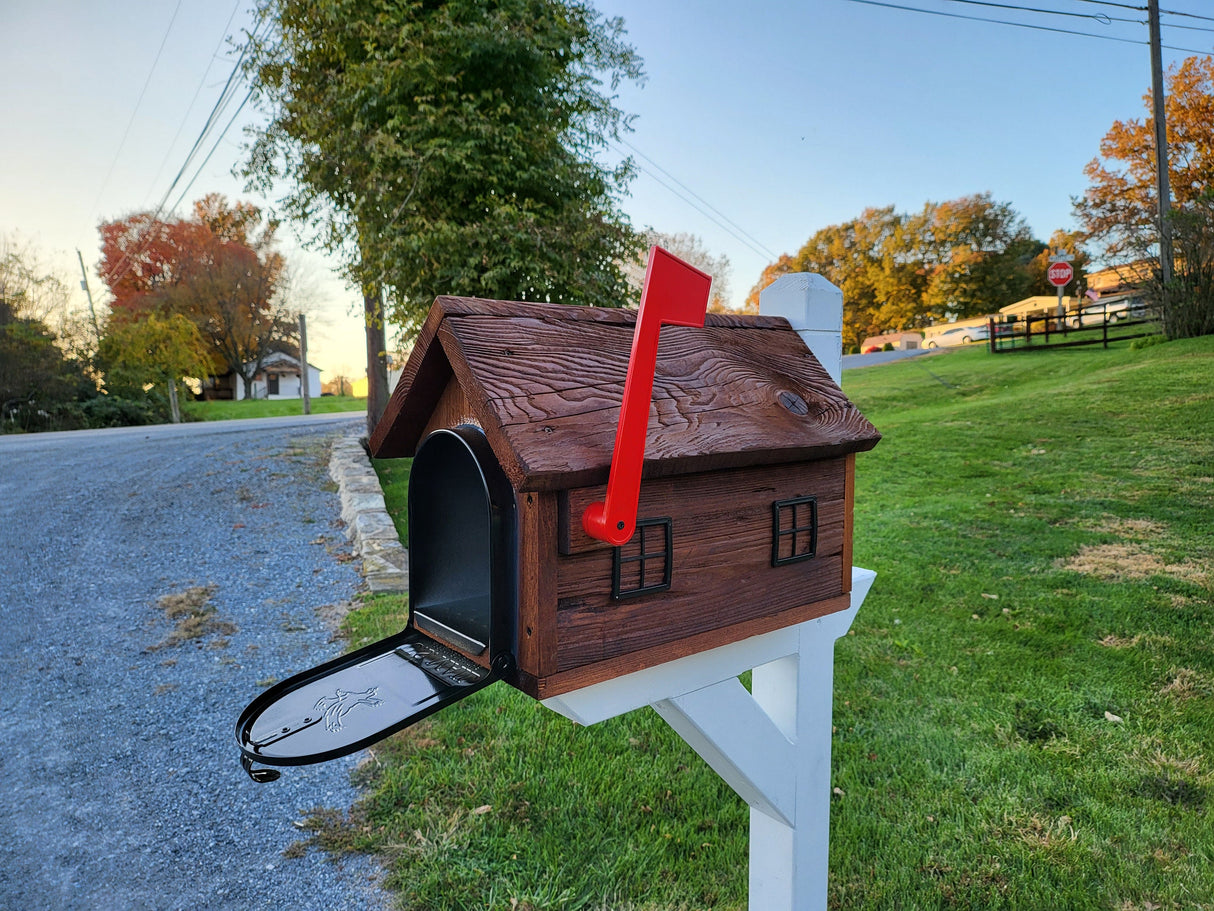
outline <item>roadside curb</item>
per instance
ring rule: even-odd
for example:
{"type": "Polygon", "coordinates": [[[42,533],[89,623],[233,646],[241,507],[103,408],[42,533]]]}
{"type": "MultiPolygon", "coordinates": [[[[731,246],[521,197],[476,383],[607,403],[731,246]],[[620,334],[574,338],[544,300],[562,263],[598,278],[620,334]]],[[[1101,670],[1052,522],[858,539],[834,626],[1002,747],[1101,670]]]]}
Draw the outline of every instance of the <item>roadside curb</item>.
{"type": "Polygon", "coordinates": [[[355,435],[338,439],[332,446],[329,467],[330,477],[338,484],[342,509],[341,517],[345,524],[345,537],[350,540],[355,554],[362,558],[362,574],[371,592],[408,592],[408,552],[401,544],[394,522],[386,510],[382,489],[360,436],[355,435]]]}

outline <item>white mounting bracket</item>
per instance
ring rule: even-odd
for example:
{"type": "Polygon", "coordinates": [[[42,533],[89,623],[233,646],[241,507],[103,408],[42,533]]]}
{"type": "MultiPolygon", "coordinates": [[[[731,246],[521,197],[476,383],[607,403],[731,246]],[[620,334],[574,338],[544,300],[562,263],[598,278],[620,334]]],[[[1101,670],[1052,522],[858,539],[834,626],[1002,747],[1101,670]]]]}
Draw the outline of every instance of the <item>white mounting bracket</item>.
{"type": "Polygon", "coordinates": [[[544,700],[543,705],[585,726],[649,705],[750,805],[749,907],[754,911],[808,911],[827,907],[834,643],[847,633],[876,576],[873,571],[853,567],[849,609],[544,700]],[[753,668],[751,692],[745,689],[737,675],[753,668]]]}

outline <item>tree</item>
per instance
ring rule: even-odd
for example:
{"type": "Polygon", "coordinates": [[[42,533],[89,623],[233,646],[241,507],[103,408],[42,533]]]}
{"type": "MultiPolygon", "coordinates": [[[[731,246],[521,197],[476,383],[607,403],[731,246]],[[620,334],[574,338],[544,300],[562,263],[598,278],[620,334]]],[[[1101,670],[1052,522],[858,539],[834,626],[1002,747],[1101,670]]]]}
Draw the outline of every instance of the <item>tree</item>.
{"type": "Polygon", "coordinates": [[[1033,238],[1026,222],[1010,204],[994,202],[989,194],[978,194],[939,204],[928,203],[922,214],[922,234],[930,249],[925,262],[928,272],[928,284],[924,298],[926,315],[934,319],[980,316],[1028,296],[1032,283],[1028,265],[1046,246],[1033,238]]]}
{"type": "Polygon", "coordinates": [[[65,339],[47,323],[56,320],[61,328],[71,322],[67,311],[68,295],[66,284],[42,265],[35,250],[15,235],[0,237],[0,430],[36,430],[51,426],[76,427],[83,421],[71,413],[73,407],[97,394],[96,386],[89,377],[86,361],[75,348],[71,338],[65,339]]]}
{"type": "Polygon", "coordinates": [[[1048,281],[1047,273],[1051,264],[1050,256],[1058,251],[1072,256],[1071,265],[1074,271],[1074,277],[1067,291],[1080,298],[1086,289],[1087,268],[1090,263],[1090,258],[1084,247],[1084,236],[1079,232],[1071,232],[1059,229],[1052,234],[1048,245],[1028,263],[1029,281],[1029,295],[1052,295],[1057,293],[1057,288],[1048,281]]]}
{"type": "Polygon", "coordinates": [[[369,419],[378,419],[375,388],[385,357],[382,329],[384,311],[408,333],[416,330],[436,295],[449,294],[619,306],[628,292],[618,264],[632,256],[636,240],[617,202],[632,172],[630,161],[609,169],[593,158],[628,125],[612,94],[622,79],[640,79],[640,63],[617,20],[603,20],[589,5],[573,0],[451,0],[442,4],[385,0],[264,0],[259,13],[269,28],[251,46],[246,67],[269,119],[251,147],[245,176],[265,191],[291,177],[283,203],[287,215],[311,227],[313,243],[343,257],[347,278],[364,293],[372,385],[369,419]]]}
{"type": "Polygon", "coordinates": [[[784,256],[766,267],[747,301],[756,310],[760,291],[780,275],[791,272],[814,272],[822,275],[843,290],[844,304],[843,343],[846,349],[859,345],[864,338],[887,332],[919,328],[937,322],[986,314],[1029,295],[1034,287],[1033,262],[1046,245],[1034,239],[1024,221],[1010,204],[994,202],[989,194],[980,194],[942,203],[927,202],[920,212],[910,215],[896,212],[893,206],[867,209],[852,221],[818,230],[794,256],[784,256]]]}
{"type": "Polygon", "coordinates": [[[68,288],[64,281],[42,264],[36,250],[14,233],[0,236],[0,300],[6,301],[14,316],[46,323],[66,311],[69,297],[68,288]]]}
{"type": "Polygon", "coordinates": [[[781,254],[776,261],[765,266],[758,280],[752,287],[748,294],[743,307],[743,312],[753,314],[759,314],[759,298],[762,290],[777,280],[780,276],[797,271],[793,257],[787,254],[781,254]]]}
{"type": "Polygon", "coordinates": [[[630,289],[631,301],[639,301],[647,265],[647,251],[650,246],[657,245],[711,276],[713,280],[708,312],[720,313],[735,312],[729,307],[731,267],[728,257],[724,255],[714,255],[707,250],[698,236],[688,233],[665,234],[651,229],[644,232],[642,236],[644,251],[621,265],[630,289]]]}
{"type": "Polygon", "coordinates": [[[168,397],[172,423],[179,423],[181,419],[178,397],[178,387],[183,376],[204,377],[211,362],[211,350],[195,324],[184,314],[171,312],[163,315],[152,311],[140,320],[111,320],[99,344],[98,361],[102,364],[108,390],[119,393],[141,392],[148,385],[163,386],[168,397]]]}
{"type": "Polygon", "coordinates": [[[1075,214],[1088,240],[1101,246],[1103,261],[1146,260],[1153,262],[1155,275],[1147,289],[1162,312],[1165,331],[1172,338],[1195,331],[1214,322],[1214,298],[1204,274],[1210,263],[1207,251],[1214,209],[1210,194],[1214,185],[1214,57],[1190,57],[1166,74],[1165,106],[1169,160],[1167,164],[1172,197],[1173,227],[1182,235],[1175,251],[1175,281],[1172,287],[1163,286],[1158,259],[1159,227],[1156,186],[1156,159],[1152,118],[1153,102],[1150,92],[1143,97],[1149,116],[1143,120],[1116,121],[1100,142],[1100,154],[1084,168],[1090,184],[1082,197],[1072,200],[1075,214]]]}
{"type": "Polygon", "coordinates": [[[56,426],[53,422],[65,407],[96,395],[96,387],[88,378],[84,363],[66,355],[57,343],[56,337],[41,320],[20,315],[19,303],[0,286],[0,429],[38,430],[47,425],[56,426]]]}
{"type": "Polygon", "coordinates": [[[222,195],[212,194],[196,203],[193,219],[164,222],[145,212],[102,225],[102,277],[111,291],[113,316],[120,321],[140,321],[150,313],[177,313],[189,318],[209,344],[212,362],[208,373],[226,369],[241,377],[247,397],[264,358],[274,351],[290,349],[297,320],[279,293],[286,263],[273,247],[277,222],[263,219],[260,208],[242,201],[230,206],[222,195]]]}

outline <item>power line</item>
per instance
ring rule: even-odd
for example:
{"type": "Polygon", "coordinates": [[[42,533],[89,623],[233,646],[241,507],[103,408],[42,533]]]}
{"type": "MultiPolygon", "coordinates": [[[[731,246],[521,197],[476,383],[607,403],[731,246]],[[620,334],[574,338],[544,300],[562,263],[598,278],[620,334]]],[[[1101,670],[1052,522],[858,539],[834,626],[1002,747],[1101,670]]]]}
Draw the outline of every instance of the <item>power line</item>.
{"type": "Polygon", "coordinates": [[[200,175],[230,128],[253,94],[254,89],[250,88],[225,127],[220,132],[210,150],[199,166],[194,175],[182,190],[180,194],[169,211],[175,211],[178,205],[180,205],[189,190],[200,175]]]}
{"type": "MultiPolygon", "coordinates": [[[[236,77],[240,74],[243,61],[263,24],[259,22],[247,39],[220,94],[179,170],[166,190],[150,219],[149,224],[157,222],[164,212],[166,203],[188,169],[198,151],[205,142],[221,115],[235,95],[236,77]]],[[[151,245],[151,236],[123,255],[118,264],[105,275],[107,283],[120,281],[134,266],[135,260],[151,245]]],[[[253,93],[251,89],[217,138],[215,144],[173,207],[174,210],[192,185],[243,107],[253,93]]]]}
{"type": "Polygon", "coordinates": [[[182,0],[178,0],[159,47],[118,146],[115,155],[103,180],[92,208],[96,213],[102,197],[120,157],[124,146],[151,81],[180,8],[182,0]]]}
{"type": "Polygon", "coordinates": [[[240,7],[242,0],[236,0],[228,19],[223,28],[221,36],[212,53],[190,101],[187,106],[181,120],[152,181],[148,193],[158,182],[162,171],[167,163],[205,83],[214,61],[217,57],[230,27],[240,7]]]}
{"type": "Polygon", "coordinates": [[[689,197],[684,195],[653,172],[640,165],[637,165],[639,171],[652,179],[682,201],[699,212],[739,242],[758,255],[765,257],[778,258],[773,254],[759,247],[732,229],[726,224],[701,207],[689,197]]]}
{"type": "Polygon", "coordinates": [[[1214,33],[1214,28],[1198,26],[1180,25],[1172,23],[1161,23],[1162,28],[1187,30],[1188,31],[1194,31],[1214,33]]]}
{"type": "Polygon", "coordinates": [[[638,165],[639,169],[708,218],[732,236],[760,255],[774,259],[778,256],[727,216],[684,184],[626,139],[618,138],[618,142],[625,145],[695,200],[701,205],[684,196],[659,178],[653,172],[638,165]]]}
{"type": "Polygon", "coordinates": [[[1179,11],[1165,10],[1160,10],[1161,14],[1192,18],[1201,20],[1214,22],[1214,17],[1179,11]]]}
{"type": "Polygon", "coordinates": [[[1145,24],[1145,20],[1130,19],[1123,17],[1112,17],[1102,13],[1081,13],[993,2],[989,0],[946,0],[951,2],[984,7],[989,7],[1045,14],[1094,20],[1103,24],[1109,24],[1114,21],[1141,24],[1145,24]]]}
{"type": "Polygon", "coordinates": [[[949,18],[1005,25],[1029,29],[1094,38],[1132,44],[1145,44],[1146,42],[1112,36],[1102,35],[1027,23],[972,16],[907,6],[873,0],[847,0],[853,3],[920,13],[949,18]]]}
{"type": "MultiPolygon", "coordinates": [[[[1135,45],[1147,45],[1146,41],[1110,36],[1021,22],[972,16],[900,5],[876,0],[847,0],[847,2],[964,20],[981,22],[1091,38],[1135,45]]],[[[1209,50],[1163,45],[1166,49],[1195,54],[1210,54],[1209,50]]]]}
{"type": "Polygon", "coordinates": [[[1083,2],[1091,4],[1124,9],[1141,12],[1146,12],[1146,7],[1132,5],[1116,2],[1112,2],[1112,0],[1076,0],[1076,2],[1083,2]]]}

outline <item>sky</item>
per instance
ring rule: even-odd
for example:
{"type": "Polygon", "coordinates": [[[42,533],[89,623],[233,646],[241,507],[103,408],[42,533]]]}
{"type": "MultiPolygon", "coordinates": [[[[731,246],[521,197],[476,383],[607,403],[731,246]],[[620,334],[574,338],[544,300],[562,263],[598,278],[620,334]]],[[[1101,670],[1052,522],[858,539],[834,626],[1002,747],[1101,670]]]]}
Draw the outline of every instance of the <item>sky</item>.
{"type": "MultiPolygon", "coordinates": [[[[901,212],[979,192],[1014,206],[1042,241],[1058,228],[1074,229],[1070,202],[1088,186],[1082,171],[1115,119],[1142,118],[1151,76],[1143,0],[999,0],[1002,6],[965,0],[891,0],[884,5],[843,0],[701,0],[596,0],[600,13],[623,19],[631,43],[645,61],[646,81],[619,87],[618,105],[635,116],[634,131],[604,152],[609,157],[631,153],[640,169],[622,206],[635,226],[698,236],[710,254],[729,257],[731,301],[739,306],[769,261],[797,250],[819,229],[854,218],[868,207],[893,205],[901,212]]],[[[0,0],[0,32],[6,57],[0,75],[0,234],[18,237],[41,253],[45,264],[78,289],[80,249],[95,297],[100,299],[98,224],[157,206],[173,184],[233,68],[232,48],[250,25],[249,0],[0,0]]],[[[279,233],[309,307],[309,360],[331,375],[362,376],[365,362],[360,298],[336,276],[335,264],[305,248],[289,224],[279,233]]],[[[244,129],[260,116],[251,104],[234,115],[245,86],[217,120],[228,132],[203,144],[166,202],[185,216],[192,201],[214,190],[273,209],[274,199],[247,192],[231,170],[243,160],[244,129]]],[[[1214,6],[1206,0],[1163,0],[1164,68],[1198,52],[1214,52],[1214,6]]],[[[84,291],[74,291],[74,305],[85,306],[84,291]]]]}

